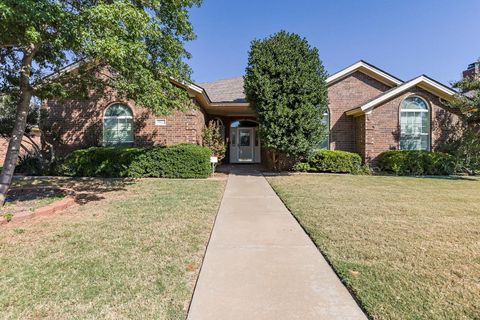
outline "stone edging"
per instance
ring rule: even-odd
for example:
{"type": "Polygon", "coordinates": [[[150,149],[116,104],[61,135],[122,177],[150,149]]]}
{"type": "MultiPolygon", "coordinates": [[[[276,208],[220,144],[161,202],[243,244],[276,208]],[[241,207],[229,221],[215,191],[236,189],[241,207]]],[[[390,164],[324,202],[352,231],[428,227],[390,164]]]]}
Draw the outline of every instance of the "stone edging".
{"type": "MultiPolygon", "coordinates": [[[[0,217],[0,225],[6,224],[12,222],[17,222],[32,218],[38,216],[46,216],[54,214],[62,211],[76,204],[76,199],[75,192],[70,189],[61,188],[43,187],[45,189],[57,189],[66,193],[67,193],[67,196],[60,200],[54,202],[46,206],[42,207],[36,209],[32,212],[27,211],[18,213],[13,216],[9,222],[5,217],[0,217]]],[[[13,190],[21,190],[21,192],[27,192],[31,190],[38,190],[38,187],[20,187],[13,190]]]]}

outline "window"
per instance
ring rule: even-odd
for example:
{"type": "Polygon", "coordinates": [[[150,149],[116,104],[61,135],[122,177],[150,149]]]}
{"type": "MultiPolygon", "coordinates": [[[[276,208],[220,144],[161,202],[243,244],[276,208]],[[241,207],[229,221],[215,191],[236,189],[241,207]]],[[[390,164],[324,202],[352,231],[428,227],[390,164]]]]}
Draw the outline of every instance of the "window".
{"type": "Polygon", "coordinates": [[[129,144],[133,143],[134,138],[133,127],[133,115],[131,109],[127,105],[123,104],[113,104],[106,109],[103,121],[103,141],[105,145],[122,145],[129,144]]]}
{"type": "Polygon", "coordinates": [[[430,150],[430,117],[428,105],[423,99],[417,96],[413,96],[405,99],[401,104],[400,119],[400,150],[430,150]]]}
{"type": "Polygon", "coordinates": [[[324,138],[321,142],[319,146],[319,149],[329,149],[330,139],[329,140],[330,132],[330,124],[329,113],[327,109],[327,112],[324,113],[321,122],[324,127],[325,127],[326,133],[325,137],[324,138]]]}

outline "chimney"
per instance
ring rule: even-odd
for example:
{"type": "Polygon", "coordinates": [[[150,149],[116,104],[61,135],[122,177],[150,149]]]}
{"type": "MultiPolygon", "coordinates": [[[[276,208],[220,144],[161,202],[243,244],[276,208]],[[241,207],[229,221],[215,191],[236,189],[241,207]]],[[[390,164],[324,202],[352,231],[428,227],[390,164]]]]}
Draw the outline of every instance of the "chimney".
{"type": "Polygon", "coordinates": [[[463,78],[472,77],[480,77],[480,61],[476,62],[469,64],[466,70],[464,71],[463,72],[463,78]]]}

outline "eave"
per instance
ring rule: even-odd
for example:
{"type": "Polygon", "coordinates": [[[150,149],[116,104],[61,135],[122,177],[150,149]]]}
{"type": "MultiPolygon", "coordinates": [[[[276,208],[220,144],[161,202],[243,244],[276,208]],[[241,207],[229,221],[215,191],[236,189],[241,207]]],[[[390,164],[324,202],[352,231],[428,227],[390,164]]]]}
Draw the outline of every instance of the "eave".
{"type": "Polygon", "coordinates": [[[456,95],[456,91],[436,81],[425,75],[422,75],[390,90],[370,101],[360,106],[348,111],[346,111],[346,115],[351,116],[358,116],[369,113],[377,106],[399,95],[412,88],[417,86],[447,101],[452,101],[456,95]]]}
{"type": "Polygon", "coordinates": [[[326,80],[327,85],[331,85],[343,79],[356,72],[360,72],[365,74],[391,87],[394,87],[402,84],[403,81],[376,67],[362,60],[361,60],[356,63],[328,77],[326,80]]]}

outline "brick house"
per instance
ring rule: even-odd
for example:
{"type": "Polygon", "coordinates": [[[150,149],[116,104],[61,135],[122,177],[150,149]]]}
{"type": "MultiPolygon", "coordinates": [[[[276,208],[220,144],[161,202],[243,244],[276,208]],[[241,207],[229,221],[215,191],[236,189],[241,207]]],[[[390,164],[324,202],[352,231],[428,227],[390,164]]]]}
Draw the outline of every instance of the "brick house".
{"type": "MultiPolygon", "coordinates": [[[[257,134],[258,126],[255,113],[250,107],[243,91],[243,76],[200,84],[173,82],[188,92],[192,103],[187,112],[179,112],[165,116],[156,116],[147,109],[136,106],[134,101],[121,101],[113,91],[82,101],[59,102],[49,101],[43,103],[48,112],[52,131],[59,135],[57,153],[64,154],[75,149],[104,144],[160,145],[184,142],[201,143],[202,130],[211,119],[221,124],[224,138],[228,146],[226,161],[232,163],[263,163],[266,157],[257,134]]],[[[366,163],[374,163],[377,156],[385,150],[410,149],[434,150],[454,122],[458,121],[458,117],[444,106],[444,102],[452,99],[455,93],[452,89],[424,75],[405,82],[366,62],[360,61],[332,75],[327,79],[329,106],[325,119],[330,129],[329,139],[323,143],[324,147],[334,150],[341,150],[359,153],[366,163]]]]}

